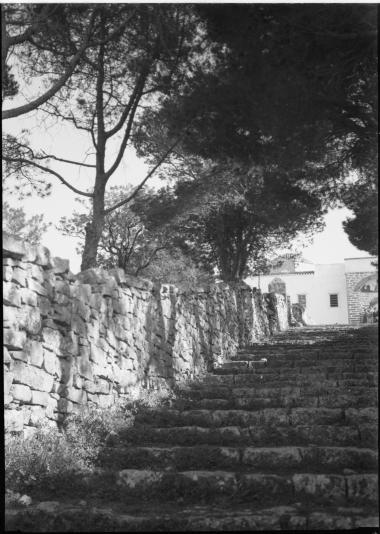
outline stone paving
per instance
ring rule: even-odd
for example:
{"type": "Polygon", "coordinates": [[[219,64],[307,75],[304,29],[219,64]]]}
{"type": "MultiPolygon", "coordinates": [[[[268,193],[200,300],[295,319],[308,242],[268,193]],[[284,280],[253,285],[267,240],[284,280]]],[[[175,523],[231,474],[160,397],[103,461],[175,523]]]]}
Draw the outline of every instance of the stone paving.
{"type": "Polygon", "coordinates": [[[377,385],[378,379],[377,330],[374,326],[361,328],[343,327],[294,329],[274,336],[271,340],[241,349],[237,356],[211,373],[201,382],[193,382],[168,406],[147,410],[138,416],[133,427],[124,430],[103,450],[100,467],[94,476],[82,483],[86,486],[83,501],[42,502],[22,511],[13,509],[7,512],[7,528],[11,530],[34,531],[36,523],[46,525],[46,531],[137,531],[304,530],[374,528],[378,526],[377,489],[377,385]]]}

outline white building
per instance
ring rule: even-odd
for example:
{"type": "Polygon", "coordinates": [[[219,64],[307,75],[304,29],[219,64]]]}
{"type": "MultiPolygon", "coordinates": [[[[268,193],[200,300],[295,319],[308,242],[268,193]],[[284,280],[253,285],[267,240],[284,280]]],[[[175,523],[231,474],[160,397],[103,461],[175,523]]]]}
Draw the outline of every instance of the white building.
{"type": "Polygon", "coordinates": [[[313,264],[305,260],[297,265],[295,259],[290,255],[285,255],[280,258],[275,268],[271,269],[270,274],[251,276],[245,280],[248,285],[259,288],[263,292],[275,291],[286,294],[291,304],[298,303],[306,307],[306,314],[311,324],[319,325],[328,324],[359,324],[366,321],[369,307],[377,306],[377,271],[374,263],[376,257],[356,258],[346,258],[343,263],[325,264],[313,264]]]}

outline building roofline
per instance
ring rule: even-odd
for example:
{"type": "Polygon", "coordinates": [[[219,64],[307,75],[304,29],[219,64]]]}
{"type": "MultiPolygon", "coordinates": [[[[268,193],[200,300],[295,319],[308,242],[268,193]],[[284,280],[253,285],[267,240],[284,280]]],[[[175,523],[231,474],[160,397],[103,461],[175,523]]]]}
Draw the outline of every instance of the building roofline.
{"type": "Polygon", "coordinates": [[[282,272],[263,274],[265,273],[255,273],[250,276],[270,276],[274,277],[278,275],[294,275],[313,274],[316,272],[314,271],[297,271],[293,272],[282,272]]]}
{"type": "Polygon", "coordinates": [[[366,257],[356,257],[348,258],[344,258],[344,260],[352,260],[369,259],[377,259],[377,256],[368,256],[366,257]]]}

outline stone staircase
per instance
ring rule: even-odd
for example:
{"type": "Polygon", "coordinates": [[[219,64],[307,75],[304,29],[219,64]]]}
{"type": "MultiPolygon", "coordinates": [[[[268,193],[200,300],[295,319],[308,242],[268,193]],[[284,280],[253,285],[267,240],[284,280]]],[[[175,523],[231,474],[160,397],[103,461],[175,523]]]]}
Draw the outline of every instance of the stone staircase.
{"type": "Polygon", "coordinates": [[[75,531],[141,531],[296,530],[349,529],[378,526],[377,487],[377,331],[374,327],[356,328],[298,328],[278,335],[272,339],[240,350],[238,354],[200,382],[194,382],[181,390],[177,399],[168,406],[147,410],[137,416],[134,426],[121,431],[117,439],[103,450],[98,471],[91,479],[83,481],[83,502],[43,502],[31,507],[27,512],[9,511],[7,516],[8,528],[33,531],[33,524],[46,525],[46,530],[75,531]]]}

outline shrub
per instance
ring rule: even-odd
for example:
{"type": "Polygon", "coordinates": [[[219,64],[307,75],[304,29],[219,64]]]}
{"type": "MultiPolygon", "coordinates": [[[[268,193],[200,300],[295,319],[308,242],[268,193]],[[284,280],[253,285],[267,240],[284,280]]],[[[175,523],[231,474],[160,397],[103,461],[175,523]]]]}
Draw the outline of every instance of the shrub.
{"type": "Polygon", "coordinates": [[[106,410],[102,409],[86,407],[78,413],[68,416],[61,429],[46,425],[41,425],[33,435],[25,439],[16,435],[5,435],[5,480],[7,489],[15,491],[25,491],[46,485],[57,484],[64,479],[76,478],[78,475],[89,474],[93,472],[98,455],[108,433],[112,431],[117,431],[120,427],[132,422],[132,414],[124,409],[120,404],[106,410]]]}

